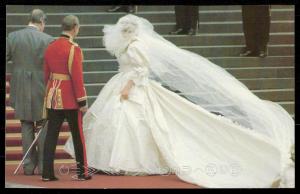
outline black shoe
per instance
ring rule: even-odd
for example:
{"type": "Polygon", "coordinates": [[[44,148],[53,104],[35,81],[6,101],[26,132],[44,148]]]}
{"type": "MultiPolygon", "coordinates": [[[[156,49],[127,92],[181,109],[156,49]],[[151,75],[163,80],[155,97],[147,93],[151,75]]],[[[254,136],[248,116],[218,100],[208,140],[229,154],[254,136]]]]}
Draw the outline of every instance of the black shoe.
{"type": "Polygon", "coordinates": [[[107,10],[107,12],[112,12],[123,11],[123,10],[122,6],[115,6],[107,10]]]}
{"type": "Polygon", "coordinates": [[[42,181],[46,182],[53,181],[58,181],[59,179],[57,177],[45,178],[42,177],[42,181]]]}
{"type": "Polygon", "coordinates": [[[185,31],[181,28],[179,28],[174,31],[170,32],[171,36],[172,35],[185,34],[185,31]]]}
{"type": "Polygon", "coordinates": [[[266,49],[267,50],[263,50],[259,52],[259,57],[262,57],[263,58],[267,56],[268,54],[268,50],[266,49]]]}
{"type": "Polygon", "coordinates": [[[192,28],[188,31],[188,35],[196,35],[196,29],[192,28]]]}
{"type": "Polygon", "coordinates": [[[75,180],[82,181],[91,180],[92,178],[92,176],[79,176],[75,178],[75,180]]]}

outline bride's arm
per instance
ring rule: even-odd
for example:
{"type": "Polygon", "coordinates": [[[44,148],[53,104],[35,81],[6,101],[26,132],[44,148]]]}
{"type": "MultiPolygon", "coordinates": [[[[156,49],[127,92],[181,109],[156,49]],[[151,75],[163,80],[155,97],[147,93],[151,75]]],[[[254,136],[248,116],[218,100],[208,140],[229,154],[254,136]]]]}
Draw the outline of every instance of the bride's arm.
{"type": "Polygon", "coordinates": [[[130,79],[122,90],[121,93],[121,99],[126,100],[128,99],[128,96],[131,88],[132,88],[134,84],[135,83],[131,80],[130,79]]]}
{"type": "Polygon", "coordinates": [[[121,94],[121,98],[126,100],[128,97],[129,93],[131,89],[134,85],[138,87],[147,85],[148,79],[148,73],[149,75],[148,68],[149,60],[145,51],[145,49],[138,41],[136,42],[131,44],[128,49],[127,52],[128,56],[130,57],[131,63],[134,67],[132,71],[128,75],[128,81],[124,88],[122,89],[121,94]]]}

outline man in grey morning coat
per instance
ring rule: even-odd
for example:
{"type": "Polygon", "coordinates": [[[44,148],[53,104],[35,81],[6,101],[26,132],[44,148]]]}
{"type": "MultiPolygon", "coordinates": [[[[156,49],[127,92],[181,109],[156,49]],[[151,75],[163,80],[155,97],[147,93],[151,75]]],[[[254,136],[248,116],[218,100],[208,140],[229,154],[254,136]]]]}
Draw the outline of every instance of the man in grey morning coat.
{"type": "MultiPolygon", "coordinates": [[[[10,70],[11,68],[10,93],[10,101],[11,105],[15,110],[15,118],[21,121],[23,155],[24,155],[32,143],[35,136],[34,129],[43,123],[42,114],[45,91],[43,72],[43,58],[45,49],[54,38],[42,32],[44,31],[46,16],[42,10],[38,9],[34,9],[30,15],[28,26],[24,29],[9,33],[8,36],[6,46],[6,62],[11,61],[12,63],[7,65],[10,70]]],[[[33,175],[36,167],[38,167],[38,174],[42,174],[43,150],[43,145],[47,127],[45,127],[40,135],[37,145],[38,146],[33,148],[24,161],[23,169],[25,175],[33,175]]]]}

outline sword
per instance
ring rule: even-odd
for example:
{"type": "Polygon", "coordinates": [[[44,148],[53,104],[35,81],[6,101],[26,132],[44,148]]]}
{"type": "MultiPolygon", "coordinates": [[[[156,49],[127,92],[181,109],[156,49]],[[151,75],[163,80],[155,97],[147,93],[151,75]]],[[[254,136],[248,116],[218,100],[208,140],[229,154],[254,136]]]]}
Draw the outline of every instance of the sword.
{"type": "Polygon", "coordinates": [[[19,169],[23,163],[26,158],[28,154],[31,150],[33,146],[34,146],[38,139],[42,131],[45,127],[45,126],[48,121],[49,120],[47,120],[43,122],[41,126],[42,127],[37,127],[37,129],[40,128],[40,129],[36,136],[34,140],[23,157],[17,168],[15,169],[14,174],[15,175],[16,175],[19,169]]]}

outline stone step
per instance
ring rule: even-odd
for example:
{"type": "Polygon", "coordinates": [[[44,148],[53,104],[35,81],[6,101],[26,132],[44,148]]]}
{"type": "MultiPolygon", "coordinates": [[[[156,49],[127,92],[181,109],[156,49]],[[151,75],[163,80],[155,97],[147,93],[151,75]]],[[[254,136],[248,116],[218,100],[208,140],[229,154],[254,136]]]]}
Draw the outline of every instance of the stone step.
{"type": "MultiPolygon", "coordinates": [[[[255,78],[293,78],[294,76],[294,68],[292,67],[279,67],[281,68],[275,67],[276,68],[271,67],[269,68],[233,68],[226,70],[238,79],[255,78]]],[[[110,78],[118,73],[117,71],[94,71],[92,72],[84,72],[84,82],[87,83],[103,83],[107,82],[110,78]]]]}
{"type": "Polygon", "coordinates": [[[295,79],[293,78],[262,78],[258,79],[240,79],[240,81],[246,85],[250,90],[258,90],[275,89],[282,89],[291,88],[295,88],[295,79]]]}
{"type": "Polygon", "coordinates": [[[294,76],[294,67],[260,67],[262,68],[255,67],[251,67],[249,68],[228,68],[227,71],[235,77],[239,79],[244,78],[269,78],[293,78],[294,76]]]}
{"type": "MultiPolygon", "coordinates": [[[[283,102],[274,102],[278,104],[286,110],[294,120],[294,109],[295,105],[294,102],[290,101],[287,101],[283,102]]],[[[209,107],[213,107],[215,106],[206,105],[208,106],[203,106],[203,108],[209,107]]],[[[227,105],[218,105],[221,106],[229,106],[227,105]]]]}
{"type": "MultiPolygon", "coordinates": [[[[181,36],[171,35],[165,36],[166,39],[178,46],[187,46],[185,45],[193,46],[197,46],[201,45],[202,46],[225,45],[236,45],[245,44],[244,35],[243,33],[217,33],[215,34],[199,34],[196,36],[181,36]]],[[[77,38],[76,38],[75,42],[79,44],[81,48],[96,48],[103,47],[103,41],[102,36],[82,36],[77,38]]],[[[284,33],[270,33],[270,37],[269,44],[273,44],[277,45],[284,44],[294,44],[294,33],[290,32],[284,33]]]]}
{"type": "MultiPolygon", "coordinates": [[[[292,78],[261,78],[259,79],[241,79],[240,81],[246,85],[250,90],[258,90],[275,89],[279,89],[294,88],[294,79],[292,78]]],[[[97,96],[102,89],[105,85],[105,83],[93,83],[89,84],[85,84],[85,87],[89,96],[97,96]]]]}
{"type": "MultiPolygon", "coordinates": [[[[294,67],[292,66],[290,66],[285,67],[259,67],[237,68],[224,68],[235,77],[239,79],[246,79],[261,78],[262,81],[258,82],[252,83],[251,87],[271,87],[269,86],[276,87],[285,87],[286,83],[292,84],[292,78],[294,78],[294,67]],[[277,79],[282,78],[290,78],[289,81],[283,82],[276,82],[264,79],[262,78],[273,78],[277,79]],[[283,85],[278,85],[281,83],[283,85]],[[260,85],[256,84],[260,83],[260,85]],[[264,84],[266,85],[261,85],[264,84]]],[[[85,84],[102,83],[106,83],[110,78],[118,73],[118,71],[90,71],[88,72],[84,72],[84,78],[85,84]]],[[[8,78],[11,75],[7,75],[8,78]]]]}
{"type": "Polygon", "coordinates": [[[294,89],[271,89],[269,90],[253,90],[252,92],[260,98],[262,99],[269,100],[274,102],[289,101],[293,101],[295,100],[294,97],[295,94],[294,89]]]}
{"type": "MultiPolygon", "coordinates": [[[[278,67],[276,66],[285,67],[289,67],[294,66],[294,57],[292,56],[274,56],[272,57],[261,58],[257,57],[227,57],[213,58],[209,58],[210,61],[224,68],[237,68],[242,67],[240,68],[251,67],[278,67]]],[[[89,71],[117,71],[118,69],[118,63],[115,59],[107,60],[103,60],[99,59],[101,60],[86,60],[83,65],[83,67],[84,71],[88,72],[89,71]]]]}
{"type": "Polygon", "coordinates": [[[269,56],[264,58],[256,57],[238,57],[234,56],[236,57],[209,57],[208,59],[214,63],[224,68],[245,67],[263,67],[290,66],[294,66],[294,56],[269,56]]]}
{"type": "MultiPolygon", "coordinates": [[[[21,124],[19,120],[15,120],[14,115],[15,115],[15,111],[12,107],[8,106],[6,108],[6,123],[5,132],[10,133],[20,133],[21,131],[21,124]]],[[[60,132],[67,132],[69,131],[69,127],[67,122],[65,121],[62,125],[60,132]]]]}
{"type": "Polygon", "coordinates": [[[5,111],[6,125],[5,130],[9,129],[7,130],[10,131],[15,131],[15,123],[12,123],[8,125],[8,121],[9,123],[11,119],[14,119],[15,115],[15,110],[10,106],[6,106],[5,111]]]}
{"type": "MultiPolygon", "coordinates": [[[[6,147],[5,150],[6,153],[15,153],[22,152],[22,146],[8,146],[10,147],[6,147]]],[[[57,145],[56,148],[56,150],[63,150],[63,147],[65,146],[61,145],[57,145]]]]}
{"type": "MultiPolygon", "coordinates": [[[[294,45],[269,45],[269,56],[265,58],[253,57],[237,57],[244,45],[223,45],[218,47],[210,46],[204,46],[192,47],[192,46],[187,49],[209,59],[214,63],[223,67],[253,67],[286,66],[294,66],[294,56],[293,58],[294,50],[294,45]]],[[[112,56],[103,48],[82,48],[85,60],[83,65],[84,71],[115,71],[118,69],[118,65],[114,56],[112,56]]],[[[12,68],[11,63],[8,63],[6,69],[6,73],[12,73],[12,68]]],[[[9,81],[9,76],[5,78],[9,81]]],[[[185,46],[180,48],[186,48],[185,46]]]]}
{"type": "MultiPolygon", "coordinates": [[[[45,14],[56,13],[60,13],[79,12],[83,12],[87,13],[92,12],[104,12],[109,8],[112,6],[103,6],[105,5],[97,6],[94,5],[90,6],[75,6],[59,5],[61,6],[47,5],[7,5],[6,8],[6,12],[9,13],[28,13],[33,9],[37,8],[41,9],[47,13],[45,14]]],[[[172,5],[139,5],[138,8],[138,12],[151,11],[174,11],[174,6],[172,5]]],[[[241,6],[239,5],[200,5],[199,8],[200,11],[221,10],[241,10],[241,6]]],[[[290,9],[294,8],[294,5],[271,5],[271,9],[290,9]]]]}
{"type": "MultiPolygon", "coordinates": [[[[243,33],[242,25],[242,21],[235,21],[233,22],[200,22],[198,34],[199,33],[243,33]]],[[[294,20],[271,20],[270,33],[287,32],[294,32],[294,20]]],[[[102,31],[104,24],[81,24],[80,33],[79,31],[79,36],[102,36],[103,32],[102,31]]],[[[175,23],[170,21],[165,23],[153,23],[154,27],[154,30],[160,34],[166,35],[174,29],[175,23]]],[[[61,32],[61,26],[58,24],[54,25],[50,25],[46,24],[45,32],[53,36],[58,36],[61,32]]],[[[17,25],[6,25],[6,36],[13,31],[19,30],[26,27],[26,23],[20,23],[17,25]]],[[[175,36],[178,37],[183,37],[181,36],[175,36]]]]}
{"type": "MultiPolygon", "coordinates": [[[[47,24],[60,24],[63,17],[69,14],[73,14],[78,16],[81,24],[94,24],[95,22],[100,23],[104,21],[109,24],[113,24],[117,22],[119,18],[125,15],[125,13],[115,13],[99,12],[79,13],[81,12],[76,13],[74,12],[70,13],[62,12],[63,13],[49,14],[47,16],[47,24]]],[[[209,22],[218,21],[241,21],[242,16],[241,15],[241,10],[220,10],[216,11],[199,11],[199,21],[211,21],[209,22]]],[[[166,22],[175,21],[175,16],[174,11],[158,11],[154,12],[139,12],[135,15],[147,19],[150,23],[157,22],[166,22]]],[[[294,9],[271,9],[271,20],[294,20],[294,9]]],[[[13,14],[8,13],[6,17],[6,24],[10,25],[21,24],[26,24],[28,21],[28,13],[11,13],[13,14]]]]}
{"type": "MultiPolygon", "coordinates": [[[[190,46],[180,47],[182,48],[201,55],[204,57],[229,57],[238,56],[241,50],[244,46],[245,45],[215,45],[213,46],[190,46]]],[[[114,57],[109,54],[105,49],[106,48],[83,48],[83,53],[85,58],[90,60],[103,59],[113,59],[114,57]]],[[[286,44],[288,45],[268,45],[269,55],[270,56],[284,56],[288,55],[289,56],[294,55],[294,45],[286,44]]]]}
{"type": "MultiPolygon", "coordinates": [[[[265,58],[249,57],[242,58],[238,57],[233,57],[231,58],[209,58],[212,62],[226,69],[230,73],[231,73],[238,78],[243,78],[238,75],[238,72],[244,72],[242,71],[254,72],[250,74],[256,74],[255,77],[264,75],[265,74],[266,78],[274,77],[278,76],[278,78],[294,78],[294,65],[289,63],[293,62],[294,57],[269,57],[265,58]],[[268,72],[266,74],[263,72],[268,72]]],[[[100,60],[94,61],[85,61],[84,66],[84,74],[87,76],[93,76],[98,73],[100,76],[104,74],[108,74],[113,75],[117,73],[118,67],[117,61],[113,60],[100,60]]],[[[6,88],[9,89],[10,87],[9,83],[11,75],[10,73],[6,73],[6,88]]],[[[96,81],[91,82],[88,78],[84,83],[97,83],[102,81],[96,81]]],[[[244,78],[252,78],[248,76],[244,78]]],[[[107,81],[103,81],[101,82],[106,82],[107,81]]]]}
{"type": "MultiPolygon", "coordinates": [[[[14,150],[12,151],[7,151],[5,155],[5,159],[8,161],[15,160],[22,160],[23,157],[22,150],[14,150]]],[[[72,159],[72,157],[66,152],[61,148],[57,149],[56,150],[55,155],[55,159],[72,159]]]]}
{"type": "MultiPolygon", "coordinates": [[[[5,142],[6,147],[14,146],[18,146],[22,145],[22,140],[21,133],[6,133],[5,142]]],[[[70,137],[71,133],[69,132],[60,132],[58,140],[57,145],[64,145],[69,137],[70,137]]]]}
{"type": "MultiPolygon", "coordinates": [[[[294,60],[295,60],[294,56],[269,56],[265,58],[255,57],[241,57],[235,56],[237,57],[208,57],[209,60],[214,63],[224,68],[235,68],[242,67],[240,68],[251,67],[278,67],[276,66],[285,67],[293,67],[294,65],[294,60]]],[[[116,60],[117,59],[99,59],[97,60],[85,60],[83,63],[83,68],[85,72],[92,71],[117,71],[118,69],[118,64],[116,60]]],[[[6,77],[8,81],[10,77],[10,74],[8,74],[12,72],[12,64],[8,63],[6,70],[7,75],[6,77]]],[[[9,87],[8,83],[7,81],[7,85],[9,87]]],[[[9,89],[7,86],[8,91],[9,89]]]]}

